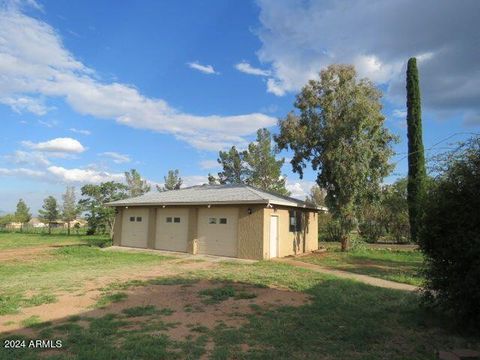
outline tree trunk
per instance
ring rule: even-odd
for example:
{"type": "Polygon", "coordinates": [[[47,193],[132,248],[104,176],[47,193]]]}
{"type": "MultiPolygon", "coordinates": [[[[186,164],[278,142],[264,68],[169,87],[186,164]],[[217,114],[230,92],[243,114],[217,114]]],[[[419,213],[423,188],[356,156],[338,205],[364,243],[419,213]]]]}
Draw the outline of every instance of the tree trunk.
{"type": "Polygon", "coordinates": [[[70,221],[67,221],[67,235],[70,236],[70,221]]]}
{"type": "Polygon", "coordinates": [[[48,234],[51,235],[51,223],[49,223],[48,226],[48,234]]]}
{"type": "Polygon", "coordinates": [[[343,235],[341,239],[341,251],[344,252],[348,250],[348,235],[343,235]]]}

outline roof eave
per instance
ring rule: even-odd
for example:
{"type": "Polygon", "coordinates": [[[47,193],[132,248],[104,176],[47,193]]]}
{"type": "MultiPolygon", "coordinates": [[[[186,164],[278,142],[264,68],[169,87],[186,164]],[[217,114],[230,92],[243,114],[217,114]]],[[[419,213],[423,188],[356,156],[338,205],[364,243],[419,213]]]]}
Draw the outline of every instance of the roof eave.
{"type": "Polygon", "coordinates": [[[159,201],[151,202],[114,202],[106,203],[105,206],[116,207],[143,206],[185,206],[208,205],[231,205],[254,204],[268,204],[291,207],[303,208],[313,210],[323,210],[319,208],[306,205],[293,203],[289,202],[275,201],[261,200],[240,200],[236,201],[214,201],[206,202],[208,201],[200,202],[157,202],[159,201]]]}
{"type": "Polygon", "coordinates": [[[266,204],[269,202],[265,200],[240,200],[238,201],[219,201],[185,202],[161,202],[157,201],[153,202],[134,202],[130,203],[120,202],[113,202],[107,203],[104,205],[113,207],[126,206],[183,206],[206,205],[224,205],[247,204],[266,204]]]}

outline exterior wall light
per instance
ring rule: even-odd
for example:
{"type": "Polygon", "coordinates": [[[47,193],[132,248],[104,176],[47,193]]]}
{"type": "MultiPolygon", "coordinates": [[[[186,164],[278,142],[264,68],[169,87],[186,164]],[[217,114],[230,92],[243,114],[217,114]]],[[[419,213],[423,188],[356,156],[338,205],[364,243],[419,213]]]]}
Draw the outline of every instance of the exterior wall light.
{"type": "Polygon", "coordinates": [[[250,216],[252,213],[252,209],[250,208],[248,208],[247,211],[250,216]]]}

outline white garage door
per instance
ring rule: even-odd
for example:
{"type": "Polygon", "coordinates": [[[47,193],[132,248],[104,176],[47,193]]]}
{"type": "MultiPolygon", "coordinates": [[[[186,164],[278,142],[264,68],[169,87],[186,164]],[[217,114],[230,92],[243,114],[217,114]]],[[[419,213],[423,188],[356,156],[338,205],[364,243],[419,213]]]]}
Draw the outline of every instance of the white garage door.
{"type": "Polygon", "coordinates": [[[134,247],[147,248],[148,218],[148,209],[140,209],[130,208],[123,210],[122,229],[121,243],[125,246],[134,247]]]}
{"type": "Polygon", "coordinates": [[[156,235],[155,248],[165,250],[187,252],[188,234],[188,209],[157,209],[156,235]]]}
{"type": "Polygon", "coordinates": [[[238,212],[238,208],[208,208],[199,210],[198,223],[198,241],[199,246],[198,250],[200,254],[205,254],[234,257],[237,257],[237,234],[238,212]]]}

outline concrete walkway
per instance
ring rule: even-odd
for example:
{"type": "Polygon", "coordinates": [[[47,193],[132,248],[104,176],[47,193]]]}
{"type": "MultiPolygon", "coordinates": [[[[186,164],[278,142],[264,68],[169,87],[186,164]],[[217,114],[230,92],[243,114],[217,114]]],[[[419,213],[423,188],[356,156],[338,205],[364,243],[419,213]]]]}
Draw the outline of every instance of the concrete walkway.
{"type": "Polygon", "coordinates": [[[279,262],[280,262],[314,271],[325,274],[347,279],[355,280],[369,285],[385,288],[401,290],[408,291],[415,291],[419,290],[419,287],[407,284],[399,283],[391,281],[373,277],[365,275],[357,274],[340,270],[331,269],[321,266],[300,261],[290,258],[277,258],[273,260],[279,262]]]}
{"type": "Polygon", "coordinates": [[[220,256],[210,255],[206,255],[198,254],[194,255],[189,253],[172,251],[152,249],[139,248],[135,248],[120,246],[111,246],[103,249],[103,250],[108,251],[135,252],[148,253],[152,253],[158,255],[169,256],[177,258],[179,261],[188,260],[200,261],[215,262],[234,262],[238,263],[251,264],[257,262],[257,260],[242,259],[238,258],[220,256]]]}

